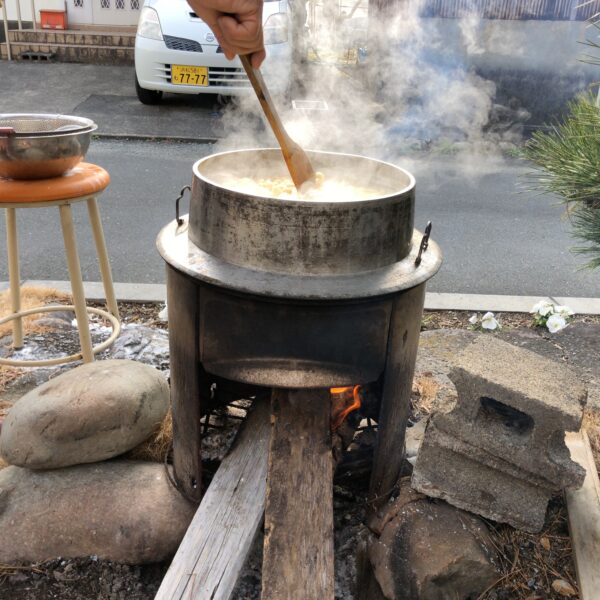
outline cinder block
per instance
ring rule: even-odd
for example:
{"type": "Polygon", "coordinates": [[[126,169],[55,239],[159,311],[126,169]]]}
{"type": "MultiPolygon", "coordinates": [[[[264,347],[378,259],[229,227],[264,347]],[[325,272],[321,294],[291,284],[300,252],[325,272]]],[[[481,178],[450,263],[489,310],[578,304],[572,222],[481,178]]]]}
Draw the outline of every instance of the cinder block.
{"type": "Polygon", "coordinates": [[[491,336],[483,336],[459,355],[449,375],[459,394],[457,403],[449,413],[437,413],[431,418],[416,462],[412,486],[427,495],[443,498],[455,506],[531,531],[538,531],[542,527],[548,500],[554,491],[566,488],[579,488],[586,474],[579,465],[572,461],[564,441],[565,431],[576,431],[580,429],[587,392],[571,369],[534,353],[511,345],[491,336]]]}

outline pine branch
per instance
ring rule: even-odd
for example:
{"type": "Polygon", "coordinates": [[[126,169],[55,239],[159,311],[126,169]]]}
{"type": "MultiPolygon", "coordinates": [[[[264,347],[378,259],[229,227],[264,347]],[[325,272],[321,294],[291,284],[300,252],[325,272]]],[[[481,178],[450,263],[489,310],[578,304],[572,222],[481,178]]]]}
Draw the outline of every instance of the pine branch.
{"type": "Polygon", "coordinates": [[[524,156],[536,165],[537,170],[530,175],[530,188],[557,194],[567,204],[573,227],[573,236],[587,245],[575,247],[574,252],[591,258],[585,268],[600,268],[600,110],[591,96],[579,98],[569,104],[568,115],[562,122],[555,125],[549,133],[535,132],[526,145],[523,152],[524,156]]]}

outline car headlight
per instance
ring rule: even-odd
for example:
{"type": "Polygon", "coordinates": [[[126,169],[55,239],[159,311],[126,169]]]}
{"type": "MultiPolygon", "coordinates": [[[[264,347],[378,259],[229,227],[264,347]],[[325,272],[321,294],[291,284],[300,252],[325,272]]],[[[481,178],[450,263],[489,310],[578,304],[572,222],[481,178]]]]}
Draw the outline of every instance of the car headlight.
{"type": "Polygon", "coordinates": [[[158,15],[156,11],[149,7],[142,7],[138,24],[137,34],[142,37],[161,41],[163,40],[163,36],[158,15]]]}
{"type": "Polygon", "coordinates": [[[264,43],[267,44],[285,43],[288,39],[288,19],[286,13],[276,13],[267,18],[263,28],[264,34],[264,43]]]}

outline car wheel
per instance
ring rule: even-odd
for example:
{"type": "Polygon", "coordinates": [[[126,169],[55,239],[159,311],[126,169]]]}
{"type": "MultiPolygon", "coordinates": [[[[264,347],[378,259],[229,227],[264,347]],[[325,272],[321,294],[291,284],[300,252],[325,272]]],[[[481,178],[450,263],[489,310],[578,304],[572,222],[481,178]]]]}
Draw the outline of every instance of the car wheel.
{"type": "Polygon", "coordinates": [[[141,87],[138,80],[136,75],[135,80],[135,87],[137,96],[140,102],[146,105],[155,105],[160,103],[163,94],[162,91],[151,90],[145,89],[141,87]]]}

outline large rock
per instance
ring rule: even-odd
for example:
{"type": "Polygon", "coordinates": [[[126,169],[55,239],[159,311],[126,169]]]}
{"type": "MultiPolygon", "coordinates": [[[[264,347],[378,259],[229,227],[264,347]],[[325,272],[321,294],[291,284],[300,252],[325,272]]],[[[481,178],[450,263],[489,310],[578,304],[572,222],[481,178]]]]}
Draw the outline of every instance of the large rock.
{"type": "Polygon", "coordinates": [[[174,554],[187,528],[196,508],[181,496],[168,481],[164,466],[156,463],[117,460],[102,463],[41,472],[11,466],[0,471],[0,563],[38,562],[57,557],[78,557],[94,555],[113,561],[134,564],[162,561],[174,554]]]}
{"type": "Polygon", "coordinates": [[[169,389],[164,377],[158,370],[143,364],[126,360],[104,360],[84,365],[57,376],[26,394],[11,408],[3,423],[0,435],[0,455],[10,464],[35,469],[49,469],[104,460],[126,452],[144,441],[163,420],[169,408],[169,389]]]}
{"type": "Polygon", "coordinates": [[[408,488],[406,482],[399,497],[388,509],[383,521],[379,538],[372,536],[368,543],[368,556],[374,578],[368,584],[370,600],[378,598],[390,600],[440,600],[477,597],[498,579],[498,560],[486,526],[480,519],[440,501],[432,501],[408,488]]]}

